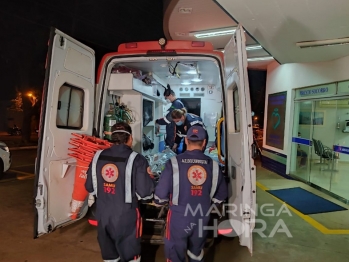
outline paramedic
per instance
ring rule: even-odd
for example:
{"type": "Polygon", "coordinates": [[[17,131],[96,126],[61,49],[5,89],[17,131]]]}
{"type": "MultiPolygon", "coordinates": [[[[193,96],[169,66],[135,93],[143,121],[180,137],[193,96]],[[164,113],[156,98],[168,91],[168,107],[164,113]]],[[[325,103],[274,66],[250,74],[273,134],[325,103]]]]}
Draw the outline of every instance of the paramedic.
{"type": "Polygon", "coordinates": [[[206,132],[204,128],[200,126],[193,126],[188,131],[185,141],[188,148],[186,152],[173,157],[167,162],[155,189],[154,198],[154,204],[159,206],[169,203],[169,209],[167,219],[167,226],[164,239],[165,245],[165,253],[167,261],[176,262],[185,262],[187,253],[190,262],[203,261],[203,250],[207,236],[207,228],[210,217],[210,209],[212,204],[215,205],[223,202],[227,197],[227,185],[217,162],[205,155],[202,151],[206,137],[206,132]],[[201,210],[196,213],[195,210],[201,210]]]}
{"type": "MultiPolygon", "coordinates": [[[[187,132],[190,127],[195,126],[202,126],[204,129],[206,133],[205,142],[202,150],[205,151],[207,143],[209,138],[207,133],[206,128],[201,117],[198,116],[187,112],[188,111],[184,108],[180,109],[176,109],[172,111],[171,116],[176,125],[176,134],[175,138],[174,145],[172,148],[173,151],[176,152],[178,146],[182,139],[183,138],[185,137],[187,132]]],[[[183,144],[183,148],[182,153],[186,150],[186,144],[183,144]]]]}
{"type": "Polygon", "coordinates": [[[175,93],[174,91],[169,88],[167,88],[164,93],[164,96],[167,102],[171,102],[172,103],[169,109],[169,111],[167,115],[163,118],[158,119],[156,120],[157,128],[157,134],[158,132],[159,125],[166,125],[166,132],[165,145],[170,147],[171,148],[172,148],[174,144],[175,134],[175,125],[171,117],[171,112],[175,109],[183,108],[185,106],[184,105],[180,100],[176,98],[175,93]]]}
{"type": "Polygon", "coordinates": [[[87,179],[85,185],[86,190],[90,192],[89,207],[93,201],[91,195],[96,195],[96,219],[98,223],[97,230],[99,244],[104,261],[140,261],[141,247],[141,238],[142,220],[138,208],[138,199],[144,200],[153,198],[154,184],[148,163],[144,156],[138,154],[131,149],[133,140],[131,127],[127,123],[119,122],[112,127],[112,140],[115,144],[108,149],[97,151],[91,163],[87,172],[87,179]]]}

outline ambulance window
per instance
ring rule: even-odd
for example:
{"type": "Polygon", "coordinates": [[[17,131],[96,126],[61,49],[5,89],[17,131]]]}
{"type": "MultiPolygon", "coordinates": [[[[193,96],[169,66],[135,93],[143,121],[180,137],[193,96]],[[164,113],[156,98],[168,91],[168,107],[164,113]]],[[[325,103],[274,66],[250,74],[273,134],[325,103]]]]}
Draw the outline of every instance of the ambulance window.
{"type": "Polygon", "coordinates": [[[81,129],[83,125],[83,109],[84,93],[83,89],[72,86],[68,84],[65,84],[60,87],[59,94],[57,109],[56,126],[60,128],[71,129],[81,129]]]}
{"type": "Polygon", "coordinates": [[[240,114],[239,101],[239,97],[238,90],[236,87],[233,92],[234,106],[234,118],[235,128],[235,132],[240,132],[240,114]]]}

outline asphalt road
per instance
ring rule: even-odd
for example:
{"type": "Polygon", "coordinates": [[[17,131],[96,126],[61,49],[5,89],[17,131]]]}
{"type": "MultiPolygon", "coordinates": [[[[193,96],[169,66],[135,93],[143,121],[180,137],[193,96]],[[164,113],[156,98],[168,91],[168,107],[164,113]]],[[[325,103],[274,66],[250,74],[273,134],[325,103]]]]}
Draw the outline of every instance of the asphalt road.
{"type": "MultiPolygon", "coordinates": [[[[98,244],[96,228],[88,224],[86,217],[66,227],[58,229],[51,233],[37,239],[33,239],[34,218],[33,199],[34,174],[35,158],[37,153],[36,149],[29,149],[23,150],[17,149],[11,151],[12,157],[12,164],[10,169],[0,181],[0,222],[0,234],[7,237],[0,237],[0,262],[12,262],[23,261],[28,262],[53,261],[81,261],[85,262],[94,261],[102,261],[98,244]]],[[[247,249],[239,247],[238,239],[225,239],[222,243],[215,245],[206,251],[206,261],[221,261],[222,254],[225,261],[231,261],[229,259],[231,252],[226,253],[222,250],[230,250],[233,245],[248,256],[249,256],[247,249]],[[221,255],[216,258],[219,253],[221,255]]],[[[158,262],[165,261],[163,246],[143,244],[142,249],[142,261],[147,262],[158,262]]]]}
{"type": "Polygon", "coordinates": [[[21,180],[26,179],[31,179],[34,177],[35,167],[35,159],[37,154],[37,150],[35,149],[27,149],[21,150],[15,149],[17,150],[10,150],[11,154],[12,161],[10,169],[6,172],[5,173],[3,177],[0,181],[0,183],[8,180],[15,179],[21,180]]]}

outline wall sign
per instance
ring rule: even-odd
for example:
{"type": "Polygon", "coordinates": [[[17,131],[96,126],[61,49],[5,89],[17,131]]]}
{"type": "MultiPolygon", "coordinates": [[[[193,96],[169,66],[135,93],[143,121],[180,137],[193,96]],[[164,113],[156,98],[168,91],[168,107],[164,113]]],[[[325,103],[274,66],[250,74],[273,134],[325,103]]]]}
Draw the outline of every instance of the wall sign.
{"type": "Polygon", "coordinates": [[[333,148],[335,152],[337,152],[345,154],[349,154],[349,147],[340,146],[338,145],[334,145],[334,148],[333,148]]]}
{"type": "Polygon", "coordinates": [[[282,93],[269,94],[268,99],[267,119],[266,138],[266,145],[277,148],[283,150],[284,146],[284,136],[285,120],[286,104],[287,92],[280,92],[282,93]]]}
{"type": "Polygon", "coordinates": [[[315,86],[299,89],[296,90],[296,99],[305,98],[310,98],[326,96],[332,95],[336,94],[336,84],[334,83],[326,85],[315,86]]]}

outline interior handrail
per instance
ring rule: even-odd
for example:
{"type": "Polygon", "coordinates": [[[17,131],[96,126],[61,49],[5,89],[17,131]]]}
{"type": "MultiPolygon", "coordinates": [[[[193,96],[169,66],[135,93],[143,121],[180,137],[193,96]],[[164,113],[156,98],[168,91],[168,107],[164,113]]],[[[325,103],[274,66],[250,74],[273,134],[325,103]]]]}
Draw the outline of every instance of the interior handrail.
{"type": "Polygon", "coordinates": [[[225,163],[222,158],[221,153],[221,130],[220,126],[221,126],[220,124],[224,121],[224,117],[220,118],[217,122],[216,126],[217,132],[217,150],[219,162],[224,165],[225,163]]]}

